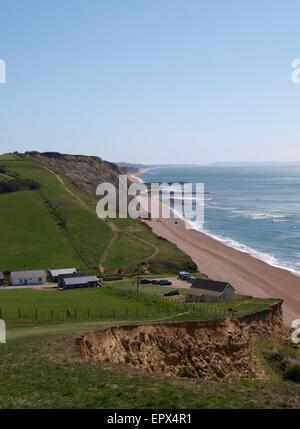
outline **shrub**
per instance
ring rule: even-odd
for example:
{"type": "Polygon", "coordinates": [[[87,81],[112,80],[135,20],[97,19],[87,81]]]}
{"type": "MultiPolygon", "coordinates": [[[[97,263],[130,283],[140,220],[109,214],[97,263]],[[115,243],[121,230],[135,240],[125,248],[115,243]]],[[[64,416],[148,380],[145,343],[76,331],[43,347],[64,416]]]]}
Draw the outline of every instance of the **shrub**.
{"type": "Polygon", "coordinates": [[[19,179],[5,180],[0,183],[0,194],[3,193],[7,193],[31,189],[29,190],[39,189],[41,185],[37,182],[33,181],[34,180],[23,178],[25,179],[19,179]]]}
{"type": "Polygon", "coordinates": [[[284,377],[286,380],[290,380],[295,382],[300,383],[300,364],[298,363],[293,363],[295,364],[290,364],[287,368],[284,373],[284,377]]]}

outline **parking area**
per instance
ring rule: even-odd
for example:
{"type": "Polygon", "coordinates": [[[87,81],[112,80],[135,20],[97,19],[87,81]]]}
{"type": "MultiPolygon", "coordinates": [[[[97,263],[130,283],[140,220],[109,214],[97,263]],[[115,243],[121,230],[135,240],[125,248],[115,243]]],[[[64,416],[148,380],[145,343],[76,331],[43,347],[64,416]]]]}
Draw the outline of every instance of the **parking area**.
{"type": "Polygon", "coordinates": [[[172,282],[172,289],[174,286],[174,289],[186,289],[190,288],[191,284],[185,281],[181,280],[176,277],[167,277],[166,279],[172,282]]]}

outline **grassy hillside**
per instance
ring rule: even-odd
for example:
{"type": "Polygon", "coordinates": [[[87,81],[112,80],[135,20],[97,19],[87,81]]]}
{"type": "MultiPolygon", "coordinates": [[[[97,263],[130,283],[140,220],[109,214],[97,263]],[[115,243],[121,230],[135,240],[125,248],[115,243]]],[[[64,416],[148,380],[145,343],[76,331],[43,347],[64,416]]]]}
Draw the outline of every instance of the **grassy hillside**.
{"type": "Polygon", "coordinates": [[[4,347],[0,345],[0,369],[1,373],[0,386],[0,408],[21,409],[35,408],[58,409],[80,408],[87,409],[98,408],[115,409],[124,408],[137,409],[141,408],[152,409],[205,409],[224,408],[228,409],[283,408],[299,408],[299,389],[296,383],[285,381],[278,376],[273,376],[272,381],[252,382],[227,382],[207,381],[154,376],[140,373],[130,368],[106,365],[99,362],[87,363],[81,360],[75,344],[76,334],[48,334],[18,337],[12,340],[4,347]]]}
{"type": "MultiPolygon", "coordinates": [[[[12,319],[19,306],[25,311],[30,312],[38,305],[40,318],[42,311],[47,318],[52,307],[61,309],[79,307],[86,313],[88,308],[98,311],[102,307],[108,313],[112,314],[114,307],[119,316],[127,308],[130,313],[149,311],[149,320],[170,320],[179,305],[149,296],[134,297],[115,290],[103,289],[80,290],[63,292],[55,291],[18,290],[0,291],[1,306],[8,317],[8,344],[0,344],[0,408],[158,408],[163,409],[206,408],[293,408],[299,407],[300,393],[299,384],[286,380],[278,356],[296,359],[298,355],[294,349],[279,346],[271,341],[265,341],[257,344],[257,357],[265,368],[269,378],[261,381],[255,380],[206,381],[199,379],[177,378],[150,375],[134,369],[128,366],[97,362],[83,362],[75,343],[76,337],[84,332],[109,324],[119,324],[120,321],[107,317],[105,321],[88,320],[84,321],[65,320],[58,323],[49,321],[42,323],[38,320],[27,326],[12,319]],[[164,306],[164,311],[158,314],[156,306],[164,306]]],[[[267,300],[253,300],[253,305],[267,306],[267,300]]],[[[212,308],[214,304],[205,304],[212,308]]]]}
{"type": "Polygon", "coordinates": [[[2,271],[17,269],[30,268],[35,269],[43,267],[45,268],[74,265],[78,267],[85,268],[85,264],[71,246],[63,232],[57,226],[54,219],[51,215],[37,192],[31,191],[21,191],[21,192],[6,194],[0,196],[0,263],[2,271]]]}
{"type": "Polygon", "coordinates": [[[5,320],[9,328],[16,326],[31,326],[33,323],[46,325],[53,320],[57,322],[65,323],[67,310],[71,313],[70,320],[76,321],[93,319],[106,320],[153,320],[161,318],[162,315],[170,317],[175,315],[183,311],[183,306],[172,301],[163,300],[161,297],[155,297],[143,294],[138,296],[135,294],[108,288],[93,288],[89,289],[79,289],[66,291],[50,290],[17,289],[0,291],[0,305],[1,315],[5,320]]]}
{"type": "Polygon", "coordinates": [[[140,285],[138,296],[135,287],[130,286],[129,282],[124,281],[115,286],[113,281],[109,287],[61,291],[54,289],[35,290],[30,288],[0,290],[0,305],[1,317],[7,322],[9,329],[13,326],[32,326],[33,323],[46,325],[53,321],[65,323],[66,319],[75,321],[92,320],[157,320],[166,316],[169,320],[195,320],[216,318],[228,315],[228,308],[234,309],[235,315],[239,315],[263,309],[277,300],[271,299],[250,298],[243,296],[236,296],[235,300],[230,302],[188,304],[170,298],[165,299],[162,294],[169,289],[159,286],[140,285]],[[67,318],[67,310],[71,313],[67,318]]]}
{"type": "Polygon", "coordinates": [[[114,273],[121,269],[124,272],[144,272],[143,266],[152,272],[164,273],[169,272],[175,273],[180,268],[191,268],[191,259],[174,245],[158,239],[146,226],[135,220],[128,219],[105,222],[95,216],[96,200],[92,196],[84,193],[65,176],[55,173],[35,161],[25,159],[21,156],[3,155],[0,159],[0,166],[7,166],[2,180],[14,177],[32,179],[42,186],[39,190],[21,191],[0,195],[0,271],[30,268],[56,268],[72,266],[91,272],[97,272],[101,266],[105,273],[114,273]]]}
{"type": "Polygon", "coordinates": [[[16,157],[14,155],[8,154],[0,154],[0,161],[7,161],[16,160],[16,157]]]}

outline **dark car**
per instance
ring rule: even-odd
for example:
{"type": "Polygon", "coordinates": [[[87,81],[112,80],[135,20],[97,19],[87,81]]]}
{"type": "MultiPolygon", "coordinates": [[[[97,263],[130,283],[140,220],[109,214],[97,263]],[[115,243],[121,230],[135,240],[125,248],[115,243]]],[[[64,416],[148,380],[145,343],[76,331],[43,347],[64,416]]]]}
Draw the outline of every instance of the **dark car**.
{"type": "Polygon", "coordinates": [[[172,285],[172,284],[173,283],[168,280],[161,280],[160,279],[159,284],[163,286],[167,286],[172,285]]]}
{"type": "Polygon", "coordinates": [[[143,284],[151,284],[151,280],[149,279],[148,279],[144,278],[146,279],[141,279],[140,283],[143,284]]]}
{"type": "Polygon", "coordinates": [[[164,296],[168,297],[169,296],[179,295],[179,291],[177,290],[174,290],[164,293],[164,296]]]}
{"type": "Polygon", "coordinates": [[[160,284],[160,281],[158,280],[152,280],[151,283],[154,284],[160,284]]]}

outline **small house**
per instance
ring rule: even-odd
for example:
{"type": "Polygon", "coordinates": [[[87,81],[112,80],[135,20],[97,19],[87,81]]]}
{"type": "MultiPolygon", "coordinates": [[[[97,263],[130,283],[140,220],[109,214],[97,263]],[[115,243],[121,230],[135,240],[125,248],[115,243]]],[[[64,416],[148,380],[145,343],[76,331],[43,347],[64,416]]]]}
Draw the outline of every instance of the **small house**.
{"type": "Polygon", "coordinates": [[[45,270],[32,270],[28,271],[19,271],[11,272],[10,277],[10,281],[11,285],[16,285],[14,286],[23,285],[29,285],[42,284],[46,283],[47,276],[45,270]]]}
{"type": "Polygon", "coordinates": [[[87,277],[88,275],[86,273],[80,272],[75,272],[77,273],[69,274],[59,274],[57,277],[57,284],[58,288],[63,288],[64,284],[64,279],[69,278],[87,277]]]}
{"type": "Polygon", "coordinates": [[[0,272],[0,283],[1,287],[3,284],[4,286],[5,280],[4,276],[2,272],[0,272]]]}
{"type": "Polygon", "coordinates": [[[57,269],[49,270],[49,276],[51,281],[57,283],[59,274],[60,275],[66,275],[73,274],[77,272],[75,268],[67,268],[63,269],[57,269]]]}
{"type": "Polygon", "coordinates": [[[86,288],[97,287],[98,285],[98,278],[95,276],[78,276],[76,277],[71,277],[63,278],[61,282],[61,287],[64,289],[86,288]]]}
{"type": "Polygon", "coordinates": [[[230,300],[234,299],[235,294],[235,290],[229,283],[209,280],[203,279],[196,279],[193,283],[191,287],[185,292],[186,301],[193,302],[216,302],[221,301],[230,300]]]}

